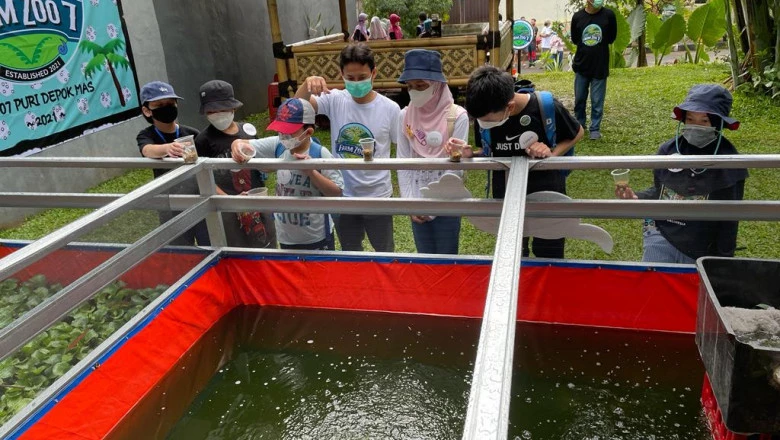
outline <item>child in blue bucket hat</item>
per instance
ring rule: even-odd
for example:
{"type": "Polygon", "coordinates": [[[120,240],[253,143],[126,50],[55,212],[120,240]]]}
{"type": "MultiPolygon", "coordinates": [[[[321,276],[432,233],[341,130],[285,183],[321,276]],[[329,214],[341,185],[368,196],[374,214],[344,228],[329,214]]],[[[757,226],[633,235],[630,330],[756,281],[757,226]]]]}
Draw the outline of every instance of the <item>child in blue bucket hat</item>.
{"type": "MultiPolygon", "coordinates": [[[[662,145],[658,151],[657,155],[734,155],[739,153],[735,147],[724,135],[724,129],[737,130],[740,122],[729,116],[732,105],[732,94],[722,86],[713,84],[700,84],[692,87],[684,101],[673,109],[672,118],[678,121],[676,136],[662,145]]],[[[697,258],[705,256],[733,257],[735,251],[738,228],[738,221],[702,221],[659,219],[646,219],[643,230],[643,261],[654,262],[693,264],[697,258]]],[[[748,173],[746,169],[654,169],[654,185],[646,190],[634,193],[629,186],[616,186],[616,197],[624,199],[689,200],[743,200],[744,186],[748,173]]]]}

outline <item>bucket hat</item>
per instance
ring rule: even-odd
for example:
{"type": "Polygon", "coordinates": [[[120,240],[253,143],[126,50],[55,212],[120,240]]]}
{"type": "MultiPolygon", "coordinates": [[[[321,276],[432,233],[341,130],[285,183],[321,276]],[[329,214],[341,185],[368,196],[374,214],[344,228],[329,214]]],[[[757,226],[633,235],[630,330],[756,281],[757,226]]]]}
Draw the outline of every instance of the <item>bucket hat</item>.
{"type": "Polygon", "coordinates": [[[702,112],[717,116],[722,119],[725,127],[731,130],[735,130],[739,128],[740,122],[729,116],[733,100],[731,93],[722,86],[714,84],[699,84],[693,86],[689,91],[684,101],[673,109],[673,113],[672,118],[685,123],[685,111],[702,112]]]}
{"type": "Polygon", "coordinates": [[[199,91],[200,101],[200,114],[204,114],[208,112],[216,112],[232,110],[243,106],[243,103],[235,98],[233,88],[230,83],[220,80],[213,80],[205,83],[201,86],[199,91]]]}
{"type": "Polygon", "coordinates": [[[398,80],[399,83],[405,83],[410,80],[426,80],[446,83],[447,81],[442,71],[441,54],[437,51],[421,49],[414,49],[406,52],[404,56],[404,69],[398,80]]]}

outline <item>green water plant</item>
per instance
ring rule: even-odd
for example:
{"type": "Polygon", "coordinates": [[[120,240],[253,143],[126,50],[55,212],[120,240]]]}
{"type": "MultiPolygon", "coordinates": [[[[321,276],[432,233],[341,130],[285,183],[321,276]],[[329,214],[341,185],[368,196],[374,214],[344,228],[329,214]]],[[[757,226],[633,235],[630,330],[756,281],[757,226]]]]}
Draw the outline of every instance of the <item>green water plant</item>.
{"type": "MultiPolygon", "coordinates": [[[[0,362],[0,423],[4,423],[25,406],[37,395],[85,357],[110,335],[139,312],[149,303],[167,289],[167,285],[159,285],[153,288],[131,289],[122,281],[117,281],[102,289],[96,296],[85,303],[61,321],[36,337],[11,356],[0,362]]],[[[0,325],[5,326],[63,288],[59,283],[49,283],[44,275],[38,274],[25,281],[10,278],[0,282],[0,325]]]]}

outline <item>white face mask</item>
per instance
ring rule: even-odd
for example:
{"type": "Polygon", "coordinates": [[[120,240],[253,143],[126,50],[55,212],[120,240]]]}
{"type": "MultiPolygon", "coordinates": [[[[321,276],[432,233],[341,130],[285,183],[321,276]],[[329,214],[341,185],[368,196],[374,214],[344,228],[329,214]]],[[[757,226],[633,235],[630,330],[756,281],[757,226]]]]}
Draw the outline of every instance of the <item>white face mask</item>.
{"type": "Polygon", "coordinates": [[[303,141],[304,140],[297,137],[293,137],[292,135],[284,134],[279,134],[279,141],[283,146],[286,150],[292,150],[300,146],[303,141]]]}
{"type": "Polygon", "coordinates": [[[509,114],[508,107],[504,118],[500,121],[495,122],[493,121],[483,121],[478,119],[478,122],[481,128],[485,129],[489,129],[497,127],[503,125],[509,118],[509,114]]]}
{"type": "Polygon", "coordinates": [[[216,128],[221,131],[223,131],[229,127],[232,123],[234,119],[234,112],[220,112],[218,113],[214,113],[207,115],[208,121],[216,128]]]}
{"type": "Polygon", "coordinates": [[[422,107],[430,101],[433,96],[434,92],[434,88],[430,83],[428,88],[424,90],[415,90],[411,89],[409,90],[410,100],[411,100],[410,104],[416,107],[422,107]]]}

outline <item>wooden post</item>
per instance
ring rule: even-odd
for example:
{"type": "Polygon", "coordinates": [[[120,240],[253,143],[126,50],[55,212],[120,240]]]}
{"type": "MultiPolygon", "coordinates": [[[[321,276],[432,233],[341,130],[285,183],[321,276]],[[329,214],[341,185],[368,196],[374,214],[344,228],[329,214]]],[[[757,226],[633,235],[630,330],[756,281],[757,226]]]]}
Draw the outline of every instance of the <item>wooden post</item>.
{"type": "Polygon", "coordinates": [[[350,32],[348,25],[347,13],[346,2],[345,0],[339,0],[339,9],[340,17],[342,32],[344,35],[344,41],[348,41],[350,32]]]}
{"type": "Polygon", "coordinates": [[[286,85],[289,78],[286,60],[284,55],[285,49],[281,33],[277,4],[277,0],[267,0],[267,6],[271,30],[272,44],[277,76],[278,78],[280,97],[291,97],[291,92],[286,85]]]}
{"type": "Polygon", "coordinates": [[[505,19],[512,23],[514,22],[514,0],[506,0],[506,2],[505,9],[506,7],[505,15],[505,19]]]}
{"type": "Polygon", "coordinates": [[[490,0],[489,5],[489,30],[487,36],[487,50],[490,51],[490,64],[498,67],[500,64],[500,55],[498,46],[500,43],[500,32],[498,24],[499,0],[490,0]]]}

